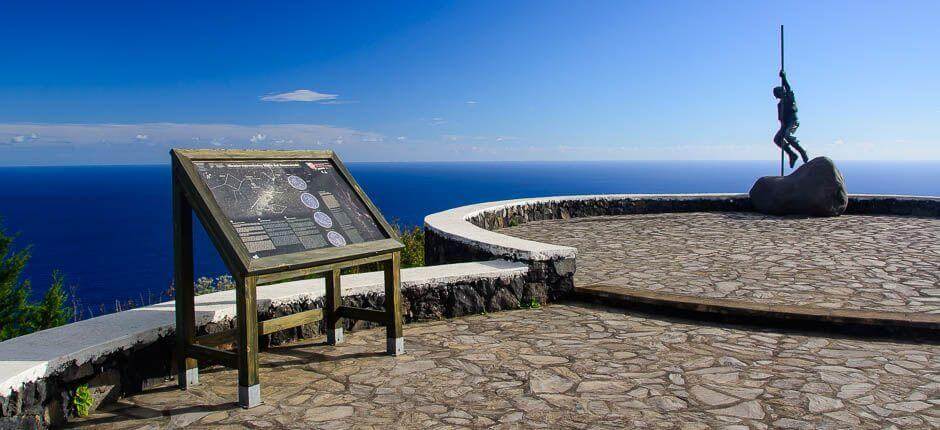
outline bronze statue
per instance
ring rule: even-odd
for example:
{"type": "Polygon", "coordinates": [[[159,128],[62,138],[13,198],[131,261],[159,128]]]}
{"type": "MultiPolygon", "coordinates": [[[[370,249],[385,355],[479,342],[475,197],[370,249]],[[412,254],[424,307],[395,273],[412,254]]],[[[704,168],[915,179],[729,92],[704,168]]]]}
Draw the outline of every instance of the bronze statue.
{"type": "Polygon", "coordinates": [[[796,131],[799,125],[797,114],[797,108],[794,94],[787,79],[785,72],[781,69],[779,75],[782,80],[782,86],[778,86],[773,89],[773,94],[779,101],[777,106],[778,112],[778,119],[780,122],[780,128],[774,137],[774,143],[784,151],[786,152],[789,158],[789,164],[792,169],[795,165],[798,157],[792,148],[797,150],[804,163],[809,160],[805,151],[799,144],[799,140],[793,135],[796,131]]]}

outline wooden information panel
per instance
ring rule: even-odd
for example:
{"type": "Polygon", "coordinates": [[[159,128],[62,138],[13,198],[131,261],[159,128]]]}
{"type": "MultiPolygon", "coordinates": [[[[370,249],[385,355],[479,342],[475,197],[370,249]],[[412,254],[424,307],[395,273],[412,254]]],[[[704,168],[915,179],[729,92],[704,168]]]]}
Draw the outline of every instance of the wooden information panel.
{"type": "Polygon", "coordinates": [[[335,344],[343,340],[342,318],[359,319],[385,324],[387,329],[387,351],[394,356],[403,353],[400,283],[400,252],[403,247],[392,229],[332,151],[234,151],[173,149],[171,153],[173,175],[174,273],[178,343],[177,353],[180,389],[198,383],[198,360],[206,360],[239,369],[239,405],[252,408],[261,402],[258,374],[258,337],[297,326],[323,321],[329,343],[335,344]],[[236,281],[236,329],[196,338],[193,278],[192,213],[203,225],[236,281]],[[257,285],[323,274],[326,291],[323,309],[313,309],[261,322],[257,320],[257,285]],[[379,262],[385,273],[385,310],[347,308],[341,304],[340,269],[379,262]],[[235,342],[236,352],[214,348],[235,342]]]}
{"type": "Polygon", "coordinates": [[[201,178],[232,225],[252,258],[257,258],[329,247],[336,247],[388,238],[362,200],[337,170],[332,160],[272,160],[263,162],[243,161],[194,161],[201,178]]]}

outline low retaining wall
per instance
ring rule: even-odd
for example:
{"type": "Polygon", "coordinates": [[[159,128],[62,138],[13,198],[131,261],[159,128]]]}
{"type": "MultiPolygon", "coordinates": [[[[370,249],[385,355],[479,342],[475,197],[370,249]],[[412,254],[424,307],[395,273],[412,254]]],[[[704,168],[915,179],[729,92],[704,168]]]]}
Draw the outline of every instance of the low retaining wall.
{"type": "MultiPolygon", "coordinates": [[[[522,262],[530,266],[530,282],[547,282],[554,297],[571,292],[567,280],[574,269],[577,250],[573,248],[519,239],[499,234],[495,230],[532,221],[599,216],[678,212],[748,212],[754,210],[747,194],[681,194],[665,195],[614,194],[610,195],[589,195],[518,199],[483,203],[460,207],[430,215],[425,218],[426,236],[425,260],[428,265],[501,258],[522,262]]],[[[896,195],[858,195],[850,195],[846,214],[908,215],[940,217],[940,198],[896,195]]]]}
{"type": "MultiPolygon", "coordinates": [[[[174,302],[158,304],[90,319],[0,342],[0,428],[33,428],[64,423],[74,412],[70,406],[75,388],[86,383],[92,390],[97,405],[175,379],[175,329],[174,302]]],[[[507,261],[486,261],[402,270],[403,313],[407,322],[455,317],[469,314],[519,308],[531,295],[526,286],[527,266],[507,261]]],[[[322,278],[263,286],[258,289],[259,319],[264,320],[322,306],[324,287],[322,278]]],[[[197,334],[213,333],[232,327],[234,315],[234,290],[196,296],[197,334]]],[[[384,306],[383,273],[375,272],[342,276],[344,305],[378,309],[384,306]]],[[[320,323],[283,331],[264,337],[260,345],[273,345],[300,338],[315,336],[323,332],[320,323]]],[[[345,320],[346,329],[353,330],[372,324],[345,320]]]]}
{"type": "MultiPolygon", "coordinates": [[[[577,254],[574,248],[526,240],[499,234],[495,230],[533,221],[600,216],[679,212],[748,212],[754,210],[747,194],[688,194],[684,195],[601,195],[567,196],[510,200],[469,205],[430,215],[425,218],[426,261],[429,265],[479,259],[503,258],[527,264],[530,269],[525,282],[533,284],[544,283],[549,299],[554,300],[565,296],[574,291],[573,277],[577,254]]],[[[857,215],[895,215],[929,217],[940,217],[940,198],[932,197],[889,195],[850,195],[846,213],[857,215]]],[[[708,308],[718,312],[731,312],[733,306],[705,306],[692,298],[654,301],[638,293],[628,299],[643,306],[667,303],[674,307],[688,306],[701,310],[708,308]]],[[[857,312],[844,312],[845,315],[831,315],[828,319],[864,325],[892,324],[893,319],[877,320],[868,315],[864,317],[856,317],[857,312]]],[[[913,316],[902,325],[907,328],[936,327],[932,316],[913,316]]],[[[613,300],[611,295],[595,294],[592,299],[613,300]]],[[[791,319],[800,319],[803,313],[786,314],[791,319]]],[[[582,289],[577,296],[583,299],[590,296],[582,289]]],[[[816,311],[805,311],[807,315],[814,316],[816,311]]],[[[838,312],[827,310],[830,315],[838,312]]]]}
{"type": "Polygon", "coordinates": [[[529,290],[536,294],[535,300],[555,301],[574,292],[573,278],[576,267],[576,248],[542,243],[506,236],[492,231],[498,229],[532,221],[597,216],[648,213],[718,211],[748,211],[752,209],[747,194],[705,194],[699,195],[601,195],[567,196],[499,201],[466,206],[430,215],[425,218],[425,262],[429,265],[499,258],[521,262],[530,267],[526,280],[529,290]]]}

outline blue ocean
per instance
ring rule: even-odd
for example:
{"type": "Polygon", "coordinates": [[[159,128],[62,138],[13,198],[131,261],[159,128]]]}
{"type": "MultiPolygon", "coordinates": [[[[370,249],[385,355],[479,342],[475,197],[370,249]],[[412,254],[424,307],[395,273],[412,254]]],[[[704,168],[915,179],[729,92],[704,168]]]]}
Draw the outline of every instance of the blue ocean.
{"type": "MultiPolygon", "coordinates": [[[[0,167],[0,217],[7,233],[15,233],[18,247],[31,246],[32,257],[26,272],[37,296],[45,290],[55,269],[64,274],[84,307],[98,309],[100,304],[112,309],[115,301],[140,300],[164,292],[172,280],[172,260],[170,190],[170,169],[168,165],[142,166],[0,167]]],[[[348,163],[349,169],[388,220],[404,226],[421,225],[425,215],[461,205],[512,198],[557,195],[608,193],[657,193],[746,192],[757,177],[776,173],[777,162],[733,161],[622,161],[610,162],[380,163],[348,163]]],[[[850,193],[940,195],[940,162],[846,162],[839,162],[850,193]]],[[[205,234],[198,226],[196,241],[196,276],[216,276],[227,272],[205,234]]]]}

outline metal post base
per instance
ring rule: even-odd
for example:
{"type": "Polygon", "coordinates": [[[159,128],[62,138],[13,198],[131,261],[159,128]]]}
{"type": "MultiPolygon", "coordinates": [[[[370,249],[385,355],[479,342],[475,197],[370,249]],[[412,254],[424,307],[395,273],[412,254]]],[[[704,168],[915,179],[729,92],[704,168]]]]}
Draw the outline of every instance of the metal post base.
{"type": "Polygon", "coordinates": [[[343,329],[341,327],[331,331],[327,330],[327,343],[331,345],[341,344],[344,340],[344,334],[343,329]]]}
{"type": "Polygon", "coordinates": [[[395,356],[401,355],[405,353],[404,342],[403,336],[398,338],[387,338],[387,354],[395,356]]]}
{"type": "Polygon", "coordinates": [[[239,386],[238,395],[238,404],[243,408],[252,408],[258,406],[262,403],[261,401],[260,384],[249,386],[239,386]]]}
{"type": "Polygon", "coordinates": [[[199,385],[199,372],[198,368],[192,368],[190,369],[186,369],[180,388],[185,390],[189,387],[199,385]]]}

